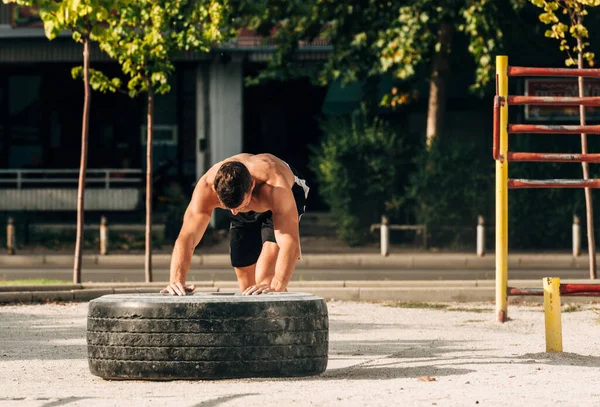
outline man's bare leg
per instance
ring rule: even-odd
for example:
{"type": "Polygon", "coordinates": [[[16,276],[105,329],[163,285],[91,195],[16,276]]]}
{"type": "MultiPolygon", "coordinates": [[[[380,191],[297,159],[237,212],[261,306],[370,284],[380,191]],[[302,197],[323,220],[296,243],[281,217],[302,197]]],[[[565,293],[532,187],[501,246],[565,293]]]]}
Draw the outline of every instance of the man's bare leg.
{"type": "Polygon", "coordinates": [[[240,292],[244,292],[247,288],[252,286],[256,284],[255,275],[255,270],[257,266],[256,264],[244,267],[234,267],[240,289],[240,292]]]}
{"type": "Polygon", "coordinates": [[[270,285],[275,273],[275,269],[279,248],[276,243],[267,241],[263,243],[262,250],[256,265],[255,278],[257,284],[263,284],[270,285]]]}

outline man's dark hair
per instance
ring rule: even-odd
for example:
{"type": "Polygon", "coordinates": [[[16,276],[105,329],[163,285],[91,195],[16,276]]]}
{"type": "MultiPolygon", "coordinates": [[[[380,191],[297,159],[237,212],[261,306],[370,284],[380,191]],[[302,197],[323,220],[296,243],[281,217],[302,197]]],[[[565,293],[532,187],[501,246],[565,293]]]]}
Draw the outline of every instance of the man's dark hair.
{"type": "Polygon", "coordinates": [[[237,161],[231,161],[223,164],[219,169],[216,175],[214,183],[214,187],[221,202],[228,208],[237,208],[243,201],[246,194],[251,192],[252,182],[252,178],[249,171],[245,165],[237,161]]]}

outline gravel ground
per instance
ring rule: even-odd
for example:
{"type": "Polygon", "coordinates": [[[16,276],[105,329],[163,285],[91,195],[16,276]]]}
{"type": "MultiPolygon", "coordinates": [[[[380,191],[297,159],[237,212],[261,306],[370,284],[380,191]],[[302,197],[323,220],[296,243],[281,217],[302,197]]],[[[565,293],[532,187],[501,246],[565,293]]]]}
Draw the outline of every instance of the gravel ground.
{"type": "Polygon", "coordinates": [[[183,406],[321,406],[470,406],[516,406],[525,405],[598,406],[600,402],[600,305],[585,305],[575,312],[562,312],[564,354],[545,354],[544,318],[541,306],[509,306],[510,321],[504,324],[494,322],[493,306],[486,304],[449,304],[447,309],[404,308],[387,304],[358,303],[333,301],[328,303],[330,318],[330,346],[328,370],[320,376],[296,379],[245,379],[241,380],[153,382],[133,381],[106,381],[90,374],[88,369],[85,338],[87,303],[0,306],[0,406],[183,406]]]}

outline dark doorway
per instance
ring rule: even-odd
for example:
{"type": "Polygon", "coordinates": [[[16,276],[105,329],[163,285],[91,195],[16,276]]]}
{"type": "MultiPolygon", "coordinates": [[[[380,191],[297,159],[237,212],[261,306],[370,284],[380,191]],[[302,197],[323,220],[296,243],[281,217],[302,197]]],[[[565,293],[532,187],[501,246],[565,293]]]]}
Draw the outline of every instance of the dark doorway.
{"type": "MultiPolygon", "coordinates": [[[[310,145],[317,146],[321,138],[322,132],[319,126],[322,105],[328,88],[312,85],[308,79],[296,79],[283,82],[275,81],[255,86],[249,86],[244,89],[243,146],[244,152],[256,154],[261,153],[269,153],[278,156],[293,166],[305,176],[311,189],[308,204],[309,209],[313,211],[323,211],[328,209],[319,195],[318,188],[314,174],[309,168],[310,145]]],[[[247,65],[245,69],[244,76],[253,75],[262,67],[258,65],[247,65]]]]}
{"type": "MultiPolygon", "coordinates": [[[[81,151],[81,129],[83,94],[83,82],[71,77],[72,64],[60,64],[17,65],[4,67],[0,76],[0,154],[2,167],[19,169],[30,168],[78,168],[81,151]]],[[[132,99],[123,94],[93,92],[90,113],[88,168],[120,168],[126,159],[130,160],[129,167],[139,168],[141,164],[139,156],[140,146],[140,125],[142,121],[144,104],[142,98],[132,99]]],[[[119,69],[117,64],[95,64],[93,68],[101,70],[110,76],[119,75],[119,69]]]]}

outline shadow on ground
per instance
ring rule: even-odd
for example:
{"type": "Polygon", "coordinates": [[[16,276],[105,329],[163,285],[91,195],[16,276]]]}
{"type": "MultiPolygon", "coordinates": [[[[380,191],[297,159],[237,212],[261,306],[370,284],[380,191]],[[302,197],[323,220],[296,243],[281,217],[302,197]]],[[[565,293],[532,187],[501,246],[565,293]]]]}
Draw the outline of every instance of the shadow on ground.
{"type": "Polygon", "coordinates": [[[0,320],[0,342],[2,346],[0,350],[0,361],[21,360],[50,360],[87,359],[85,316],[61,315],[30,315],[18,313],[2,313],[0,320]]]}
{"type": "Polygon", "coordinates": [[[544,364],[548,365],[571,366],[600,367],[600,356],[587,356],[574,353],[564,352],[551,353],[543,352],[538,353],[533,353],[525,354],[517,358],[526,360],[530,363],[544,364]]]}

